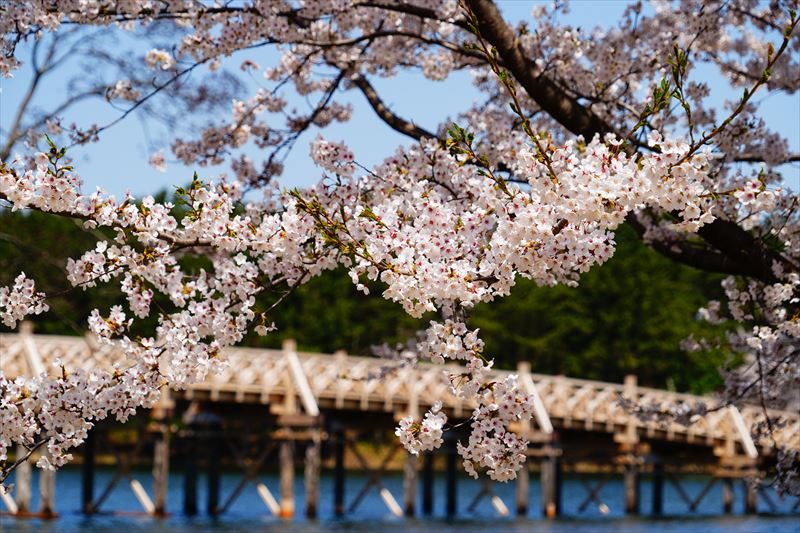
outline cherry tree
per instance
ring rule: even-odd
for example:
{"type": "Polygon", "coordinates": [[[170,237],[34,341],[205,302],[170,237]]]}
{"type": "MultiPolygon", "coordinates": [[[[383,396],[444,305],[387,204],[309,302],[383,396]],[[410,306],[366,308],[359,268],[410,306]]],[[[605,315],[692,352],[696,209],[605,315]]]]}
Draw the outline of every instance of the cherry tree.
{"type": "MultiPolygon", "coordinates": [[[[726,302],[710,302],[700,315],[732,326],[725,339],[686,339],[687,350],[723,343],[747,362],[727,372],[727,402],[758,401],[765,408],[789,406],[800,375],[800,197],[783,179],[785,165],[800,159],[760,115],[757,94],[796,93],[800,85],[800,43],[794,2],[693,1],[628,6],[616,28],[581,31],[558,22],[568,4],[534,4],[530,21],[512,27],[492,1],[257,0],[229,3],[197,1],[12,0],[0,6],[0,74],[12,76],[23,60],[20,43],[57,43],[75,31],[132,32],[158,31],[166,43],[132,60],[83,44],[84,53],[103,54],[115,68],[91,90],[121,110],[118,119],[106,124],[63,125],[60,105],[26,121],[23,106],[6,136],[0,173],[0,203],[11,210],[30,209],[76,219],[111,236],[67,263],[66,280],[75,291],[116,283],[127,297],[127,305],[94,310],[87,320],[93,334],[127,353],[127,363],[110,371],[57,368],[32,378],[0,379],[0,460],[14,444],[45,451],[38,464],[49,469],[64,464],[95,422],[112,415],[121,421],[156,401],[162,386],[184,388],[225,364],[223,351],[252,330],[266,336],[272,328],[270,314],[289,291],[323,272],[343,265],[358,288],[367,292],[366,280],[381,280],[384,296],[416,318],[431,310],[440,314],[416,344],[416,356],[439,364],[451,359],[465,363],[465,374],[449,375],[454,393],[476,401],[469,439],[458,446],[468,473],[512,480],[523,461],[525,442],[509,429],[512,422],[531,416],[531,403],[512,377],[501,383],[486,379],[493,360],[467,319],[472,306],[507,295],[520,276],[544,285],[580,283],[580,275],[614,255],[614,230],[628,222],[651,248],[676,261],[725,275],[726,302]],[[118,121],[146,109],[171,117],[199,109],[216,110],[212,124],[178,134],[150,162],[163,167],[167,154],[199,170],[189,186],[178,188],[174,204],[84,190],[68,154],[96,140],[118,121]],[[303,134],[351,118],[344,94],[359,93],[387,126],[414,140],[367,169],[347,144],[317,136],[309,153],[324,175],[316,185],[299,190],[280,187],[283,160],[303,134]],[[468,70],[483,99],[433,132],[390,110],[372,81],[412,69],[435,81],[468,70]],[[219,74],[235,59],[243,76],[257,73],[266,84],[222,113],[217,104],[237,87],[234,73],[219,74]],[[697,70],[710,64],[742,97],[722,102],[697,70]],[[134,322],[155,315],[158,324],[147,338],[127,334],[134,322]],[[279,51],[275,64],[259,66],[251,54],[270,46],[279,51]],[[231,177],[198,177],[207,166],[229,164],[231,177]],[[299,112],[287,103],[290,92],[313,102],[309,112],[299,112]],[[265,308],[255,297],[275,290],[280,294],[265,308]],[[174,108],[151,105],[167,92],[174,108]],[[168,307],[151,305],[157,293],[169,301],[168,307]],[[191,266],[190,257],[205,257],[204,268],[191,266]],[[188,74],[204,72],[213,79],[192,80],[188,74]]],[[[46,313],[48,299],[24,273],[14,273],[14,282],[0,289],[0,319],[11,328],[27,315],[46,313]]],[[[412,454],[439,446],[448,421],[438,404],[421,420],[403,419],[396,434],[412,454]]],[[[782,450],[780,460],[789,491],[797,491],[798,455],[782,450]]],[[[36,80],[59,64],[56,50],[43,61],[34,48],[36,80]]],[[[3,480],[17,463],[3,467],[3,480]]]]}

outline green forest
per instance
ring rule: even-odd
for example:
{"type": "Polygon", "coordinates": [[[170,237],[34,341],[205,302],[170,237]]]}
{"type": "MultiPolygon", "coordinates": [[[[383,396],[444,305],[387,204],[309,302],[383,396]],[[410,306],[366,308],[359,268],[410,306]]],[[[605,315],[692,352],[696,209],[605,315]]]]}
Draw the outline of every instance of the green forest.
{"type": "MultiPolygon", "coordinates": [[[[720,277],[673,263],[643,245],[630,228],[623,226],[617,233],[618,252],[608,263],[584,275],[578,287],[538,287],[522,278],[507,298],[477,307],[471,314],[471,326],[481,328],[487,352],[500,368],[514,368],[519,360],[529,360],[535,372],[618,382],[628,373],[637,373],[641,385],[699,393],[708,392],[722,384],[718,369],[728,363],[728,353],[683,353],[678,343],[689,335],[715,335],[714,327],[696,319],[696,311],[711,298],[720,297],[720,277]]],[[[404,343],[435,317],[413,320],[396,304],[382,299],[380,283],[372,284],[370,297],[357,292],[345,271],[337,270],[316,278],[294,291],[270,317],[279,328],[265,338],[252,334],[245,340],[248,345],[278,347],[284,338],[295,338],[301,350],[327,352],[342,349],[354,354],[370,354],[372,345],[404,343]]],[[[8,285],[21,270],[36,280],[38,289],[51,293],[62,291],[69,286],[63,271],[67,258],[79,256],[105,234],[84,229],[78,221],[34,213],[21,213],[3,209],[0,213],[0,285],[8,285]]],[[[33,319],[36,333],[83,334],[86,317],[95,306],[103,310],[125,301],[120,292],[108,284],[84,291],[79,289],[66,292],[50,302],[51,312],[33,319]]],[[[264,294],[264,309],[276,297],[264,294]]]]}

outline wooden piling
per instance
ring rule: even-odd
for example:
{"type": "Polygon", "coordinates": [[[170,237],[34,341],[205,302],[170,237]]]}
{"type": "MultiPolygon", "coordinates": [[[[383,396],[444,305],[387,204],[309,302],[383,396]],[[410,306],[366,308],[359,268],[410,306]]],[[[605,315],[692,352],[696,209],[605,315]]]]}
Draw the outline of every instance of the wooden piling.
{"type": "Polygon", "coordinates": [[[291,440],[285,440],[280,443],[279,456],[280,480],[280,495],[281,517],[285,518],[289,518],[293,517],[295,509],[294,492],[294,442],[291,440]]]}
{"type": "Polygon", "coordinates": [[[545,448],[547,453],[541,461],[540,472],[540,478],[542,495],[543,515],[548,518],[553,518],[559,515],[561,510],[561,482],[560,461],[556,450],[549,446],[545,448]]]}
{"type": "Polygon", "coordinates": [[[529,491],[529,479],[530,475],[529,466],[526,460],[517,475],[516,488],[516,511],[518,516],[526,516],[528,511],[529,491]]]}
{"type": "Polygon", "coordinates": [[[624,466],[623,479],[624,483],[625,503],[624,507],[627,514],[639,514],[640,486],[639,469],[634,457],[629,457],[627,462],[624,466]]]}
{"type": "Polygon", "coordinates": [[[422,480],[422,512],[426,515],[431,515],[433,511],[433,494],[434,472],[434,457],[433,452],[426,452],[423,457],[422,480]]]}
{"type": "MultiPolygon", "coordinates": [[[[530,474],[527,456],[525,462],[518,473],[516,484],[516,511],[518,516],[526,516],[528,511],[529,491],[529,480],[530,474]]],[[[521,382],[526,392],[530,393],[535,387],[530,377],[530,363],[523,361],[518,363],[517,370],[518,374],[521,378],[521,382]]],[[[531,418],[523,418],[519,424],[519,435],[524,440],[529,440],[531,432],[531,418]]]]}
{"type": "Polygon", "coordinates": [[[403,481],[404,499],[405,515],[408,517],[413,517],[415,513],[416,494],[417,474],[417,456],[412,454],[406,454],[403,472],[403,481]]]}
{"type": "MultiPolygon", "coordinates": [[[[32,473],[31,460],[29,459],[18,465],[15,470],[14,493],[14,500],[17,508],[16,512],[22,514],[29,512],[31,509],[31,495],[32,473]]],[[[21,445],[17,445],[16,450],[17,457],[21,457],[28,453],[28,449],[21,445]]]]}
{"type": "Polygon", "coordinates": [[[168,427],[164,426],[156,435],[156,440],[154,444],[153,475],[154,513],[156,515],[163,516],[166,512],[166,503],[168,491],[169,463],[169,451],[170,437],[168,427]]]}
{"type": "Polygon", "coordinates": [[[653,465],[653,474],[652,481],[653,485],[652,492],[652,515],[660,515],[663,513],[664,479],[664,466],[662,461],[656,461],[653,465]]]}
{"type": "MultiPolygon", "coordinates": [[[[625,433],[621,435],[615,435],[615,440],[621,445],[621,449],[625,452],[623,471],[624,497],[624,509],[627,514],[638,514],[640,503],[640,487],[639,464],[637,453],[637,445],[639,441],[637,429],[638,423],[634,414],[628,413],[628,421],[625,433]]],[[[638,398],[638,381],[636,375],[626,375],[624,379],[624,396],[628,401],[636,402],[638,398]]]]}
{"type": "Polygon", "coordinates": [[[220,437],[219,432],[220,428],[218,424],[208,425],[206,443],[207,451],[207,478],[208,482],[207,501],[207,513],[212,516],[219,514],[220,491],[221,487],[221,454],[220,437]]]}
{"type": "Polygon", "coordinates": [[[96,443],[96,429],[91,429],[88,433],[83,446],[82,483],[82,511],[85,515],[94,513],[94,487],[95,465],[96,443]]]}
{"type": "Polygon", "coordinates": [[[456,469],[457,457],[456,438],[451,432],[446,434],[445,440],[446,452],[446,514],[449,518],[455,516],[457,511],[457,473],[456,469]]]}
{"type": "Polygon", "coordinates": [[[722,482],[723,512],[727,514],[732,513],[733,507],[733,479],[729,477],[723,477],[722,482]]]}
{"type": "Polygon", "coordinates": [[[314,439],[306,446],[304,479],[305,487],[305,513],[307,518],[312,519],[316,518],[318,511],[319,489],[320,467],[320,443],[318,431],[314,439]]]}
{"type": "MultiPolygon", "coordinates": [[[[403,477],[404,509],[406,517],[413,517],[415,512],[417,493],[417,480],[418,456],[407,453],[404,460],[403,477]]],[[[411,387],[407,415],[412,417],[416,420],[420,418],[419,407],[419,394],[421,390],[422,384],[418,382],[411,387]]]]}
{"type": "Polygon", "coordinates": [[[758,484],[757,480],[750,478],[743,479],[744,487],[745,510],[745,514],[755,514],[757,511],[758,489],[758,484]]]}
{"type": "Polygon", "coordinates": [[[196,431],[189,429],[186,434],[184,453],[184,514],[191,516],[196,515],[198,510],[197,497],[197,441],[196,443],[197,436],[196,431]]]}
{"type": "Polygon", "coordinates": [[[40,507],[39,513],[44,517],[51,517],[55,516],[55,476],[56,474],[54,470],[41,469],[39,473],[40,507]]]}
{"type": "Polygon", "coordinates": [[[344,463],[345,449],[345,435],[342,429],[335,430],[335,437],[333,441],[335,461],[334,470],[334,509],[335,515],[339,517],[343,516],[345,509],[345,500],[344,496],[345,490],[345,467],[344,463]]]}

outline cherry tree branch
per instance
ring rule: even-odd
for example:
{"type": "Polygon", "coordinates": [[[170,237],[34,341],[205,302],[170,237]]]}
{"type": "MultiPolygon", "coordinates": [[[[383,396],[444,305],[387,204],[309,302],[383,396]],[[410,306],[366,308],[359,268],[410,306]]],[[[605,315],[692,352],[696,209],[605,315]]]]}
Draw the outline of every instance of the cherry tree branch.
{"type": "Polygon", "coordinates": [[[369,103],[380,119],[393,129],[398,132],[418,140],[425,138],[437,138],[437,135],[411,122],[404,119],[391,111],[385,104],[368,80],[362,74],[355,74],[350,77],[350,81],[363,93],[369,103]]]}
{"type": "MultiPolygon", "coordinates": [[[[614,128],[575,100],[570,98],[529,59],[521,48],[514,32],[506,23],[496,5],[490,0],[464,0],[465,4],[478,18],[480,35],[493,46],[506,68],[540,107],[569,131],[590,140],[596,135],[615,132],[614,128]]],[[[698,234],[713,247],[707,258],[701,258],[702,251],[680,249],[676,252],[666,245],[653,248],[661,252],[669,250],[669,258],[688,264],[723,272],[746,272],[750,275],[765,282],[772,282],[775,278],[771,267],[775,261],[784,262],[781,254],[767,248],[750,233],[731,221],[717,219],[699,229],[698,234]],[[723,262],[718,254],[723,254],[729,258],[723,262]]],[[[627,217],[628,222],[635,222],[635,214],[627,217]]],[[[643,237],[643,231],[638,231],[639,235],[643,237]]]]}
{"type": "Polygon", "coordinates": [[[465,0],[466,4],[479,21],[479,30],[483,38],[495,48],[505,67],[539,106],[570,132],[589,140],[596,136],[615,130],[590,110],[565,94],[563,90],[526,56],[520,45],[515,33],[506,23],[496,5],[491,0],[465,0]]]}

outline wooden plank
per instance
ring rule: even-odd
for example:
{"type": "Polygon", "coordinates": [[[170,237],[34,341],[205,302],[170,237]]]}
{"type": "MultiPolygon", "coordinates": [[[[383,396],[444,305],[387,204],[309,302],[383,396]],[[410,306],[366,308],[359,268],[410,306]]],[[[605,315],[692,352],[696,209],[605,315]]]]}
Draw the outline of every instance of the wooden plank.
{"type": "Polygon", "coordinates": [[[304,427],[317,426],[320,424],[321,420],[319,415],[313,415],[298,413],[289,413],[287,414],[282,414],[278,416],[277,422],[279,426],[288,427],[304,427]]]}
{"type": "Polygon", "coordinates": [[[258,482],[256,485],[257,492],[262,499],[267,507],[273,515],[280,516],[281,508],[278,502],[269,490],[267,486],[263,482],[258,482]]]}
{"type": "Polygon", "coordinates": [[[25,321],[20,324],[20,337],[25,350],[25,356],[28,367],[31,372],[31,377],[37,377],[46,371],[41,355],[39,353],[36,343],[32,334],[33,327],[31,322],[25,321]]]}
{"type": "Polygon", "coordinates": [[[320,412],[316,400],[304,371],[296,353],[296,344],[294,340],[290,339],[286,339],[283,344],[284,355],[286,359],[295,385],[299,394],[305,410],[308,415],[314,416],[318,416],[320,412]]]}
{"type": "Polygon", "coordinates": [[[387,506],[392,514],[398,517],[404,516],[402,509],[392,494],[384,486],[380,490],[380,495],[384,502],[387,506]]]}
{"type": "Polygon", "coordinates": [[[3,503],[10,514],[14,515],[18,513],[18,509],[16,503],[11,495],[7,492],[5,487],[0,486],[0,499],[3,503]]]}
{"type": "Polygon", "coordinates": [[[753,441],[750,433],[746,426],[741,414],[739,410],[733,405],[728,407],[729,416],[731,417],[734,426],[739,435],[741,441],[746,454],[752,458],[758,457],[758,452],[753,441]]]}
{"type": "Polygon", "coordinates": [[[532,396],[535,417],[540,430],[547,434],[553,433],[553,426],[544,403],[531,377],[530,370],[530,363],[526,362],[522,362],[518,364],[518,370],[520,383],[524,391],[528,394],[532,396]]]}
{"type": "Polygon", "coordinates": [[[144,509],[148,514],[155,514],[155,507],[152,501],[147,493],[139,481],[135,479],[130,479],[130,486],[133,492],[137,499],[144,509]]]}

